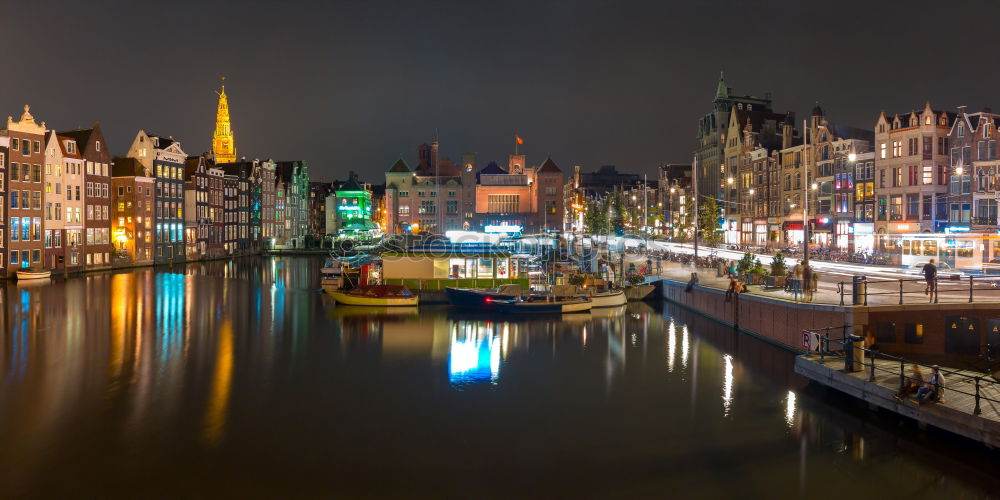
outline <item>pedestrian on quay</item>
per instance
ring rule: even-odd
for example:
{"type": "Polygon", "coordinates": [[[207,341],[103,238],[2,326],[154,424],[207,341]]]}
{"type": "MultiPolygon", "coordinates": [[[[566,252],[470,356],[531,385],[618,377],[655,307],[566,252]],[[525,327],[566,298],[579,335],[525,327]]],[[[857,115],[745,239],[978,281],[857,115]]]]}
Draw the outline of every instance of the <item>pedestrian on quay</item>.
{"type": "Polygon", "coordinates": [[[899,402],[902,402],[902,398],[916,392],[924,386],[924,377],[919,365],[914,364],[912,367],[911,374],[905,386],[892,396],[899,402]]]}
{"type": "Polygon", "coordinates": [[[810,267],[811,274],[810,278],[809,287],[809,302],[812,302],[814,299],[814,295],[818,290],[819,277],[819,273],[814,269],[810,267]]]}
{"type": "Polygon", "coordinates": [[[791,280],[792,284],[792,288],[793,298],[796,302],[799,300],[799,296],[802,292],[801,288],[802,284],[803,272],[803,266],[801,262],[799,262],[793,267],[791,280]]]}
{"type": "Polygon", "coordinates": [[[645,274],[649,275],[652,274],[653,270],[653,265],[652,267],[653,262],[651,257],[647,256],[646,263],[646,267],[645,274]]]}
{"type": "Polygon", "coordinates": [[[808,262],[803,262],[802,278],[803,296],[805,302],[812,302],[813,298],[813,295],[811,287],[813,270],[808,262]]]}
{"type": "Polygon", "coordinates": [[[661,276],[662,272],[662,256],[659,254],[657,254],[656,259],[656,274],[661,276]]]}
{"type": "Polygon", "coordinates": [[[928,263],[923,266],[922,271],[926,281],[925,295],[931,295],[931,298],[937,292],[936,281],[937,269],[934,259],[930,259],[928,263]]]}

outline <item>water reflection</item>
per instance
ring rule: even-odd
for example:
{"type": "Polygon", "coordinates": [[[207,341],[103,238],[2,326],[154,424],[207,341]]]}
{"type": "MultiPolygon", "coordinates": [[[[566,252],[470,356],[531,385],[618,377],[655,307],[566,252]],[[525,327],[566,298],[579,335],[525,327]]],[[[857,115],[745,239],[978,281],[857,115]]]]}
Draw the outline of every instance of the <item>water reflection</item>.
{"type": "MultiPolygon", "coordinates": [[[[809,481],[839,470],[862,482],[932,474],[949,479],[926,488],[942,496],[989,491],[990,475],[961,472],[966,456],[943,456],[892,426],[874,427],[860,415],[811,395],[791,374],[790,355],[699,318],[643,304],[547,318],[488,317],[441,307],[372,309],[336,306],[318,290],[317,259],[246,259],[151,270],[96,274],[40,286],[0,285],[0,443],[0,497],[135,496],[135,486],[155,477],[161,496],[189,496],[214,490],[245,497],[280,491],[285,496],[412,496],[414,491],[393,488],[399,477],[421,477],[420,492],[445,497],[488,484],[505,496],[523,492],[524,484],[497,485],[495,470],[531,477],[531,488],[554,495],[614,493],[606,485],[632,485],[642,491],[670,491],[678,496],[790,496],[808,492],[809,481]],[[455,422],[482,421],[488,415],[489,433],[455,433],[455,422]],[[733,481],[717,481],[718,470],[733,471],[733,481]],[[468,450],[490,450],[472,464],[468,450]],[[910,460],[914,448],[929,458],[910,460]]],[[[823,482],[831,495],[849,492],[848,484],[823,482]]]]}
{"type": "Polygon", "coordinates": [[[497,324],[489,322],[457,321],[452,326],[448,367],[449,373],[449,379],[451,383],[460,386],[465,384],[487,382],[495,385],[498,380],[501,358],[503,339],[510,326],[508,323],[497,324]],[[501,329],[505,333],[498,334],[501,329]]]}

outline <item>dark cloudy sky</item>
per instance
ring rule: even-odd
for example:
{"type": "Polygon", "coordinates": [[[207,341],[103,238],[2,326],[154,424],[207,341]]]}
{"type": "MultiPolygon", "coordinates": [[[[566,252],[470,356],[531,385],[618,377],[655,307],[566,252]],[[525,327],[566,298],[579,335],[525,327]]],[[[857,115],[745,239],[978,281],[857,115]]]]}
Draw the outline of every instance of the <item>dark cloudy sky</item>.
{"type": "Polygon", "coordinates": [[[937,108],[1000,106],[994,22],[1000,12],[995,2],[798,2],[456,1],[172,1],[19,1],[16,12],[8,10],[0,34],[7,62],[0,90],[0,113],[17,115],[28,102],[37,118],[60,130],[101,120],[114,152],[122,155],[138,129],[179,138],[189,154],[209,149],[219,76],[226,75],[240,156],[309,160],[314,178],[333,179],[354,170],[373,181],[403,152],[412,165],[417,145],[439,135],[444,154],[457,160],[464,151],[478,151],[481,165],[510,154],[513,133],[523,136],[529,161],[540,163],[548,153],[564,169],[614,164],[625,170],[652,173],[658,163],[690,161],[697,118],[709,110],[720,68],[736,92],[759,95],[773,91],[777,110],[804,113],[819,99],[832,121],[870,128],[880,110],[907,111],[930,99],[937,108]]]}

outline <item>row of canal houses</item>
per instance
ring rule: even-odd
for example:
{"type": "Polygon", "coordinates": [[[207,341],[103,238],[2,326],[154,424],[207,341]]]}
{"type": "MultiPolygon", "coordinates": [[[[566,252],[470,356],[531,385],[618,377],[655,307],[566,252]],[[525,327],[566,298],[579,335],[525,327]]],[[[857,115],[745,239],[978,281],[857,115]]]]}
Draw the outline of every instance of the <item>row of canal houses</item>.
{"type": "Polygon", "coordinates": [[[20,267],[71,272],[109,268],[113,266],[163,264],[189,260],[255,253],[267,248],[303,247],[310,228],[308,167],[303,161],[237,160],[217,163],[211,153],[188,156],[178,139],[139,131],[124,156],[113,156],[98,122],[89,128],[57,131],[34,119],[27,104],[18,120],[8,117],[6,127],[0,131],[0,276],[7,276],[20,267]]]}

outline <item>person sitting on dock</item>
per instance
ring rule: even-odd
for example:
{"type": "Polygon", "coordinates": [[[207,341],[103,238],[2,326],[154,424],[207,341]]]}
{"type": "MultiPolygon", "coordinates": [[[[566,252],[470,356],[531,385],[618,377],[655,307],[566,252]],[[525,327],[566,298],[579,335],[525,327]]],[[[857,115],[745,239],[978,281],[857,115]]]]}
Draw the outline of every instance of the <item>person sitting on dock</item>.
{"type": "Polygon", "coordinates": [[[912,373],[906,386],[900,389],[901,390],[892,396],[899,402],[902,402],[902,398],[914,393],[921,389],[924,383],[924,378],[919,365],[914,364],[912,367],[912,373]]]}
{"type": "Polygon", "coordinates": [[[943,402],[943,394],[945,386],[945,381],[938,365],[932,366],[932,374],[928,382],[917,390],[917,400],[912,401],[918,405],[925,403],[929,400],[936,402],[943,402]]]}
{"type": "Polygon", "coordinates": [[[694,287],[699,284],[699,279],[696,272],[692,272],[690,280],[687,285],[685,290],[687,293],[691,293],[694,287]]]}

